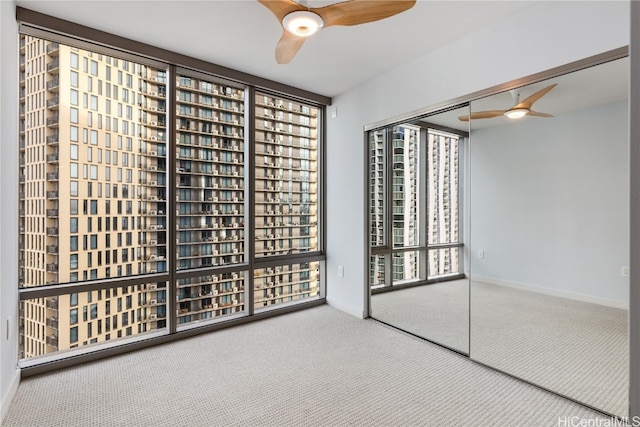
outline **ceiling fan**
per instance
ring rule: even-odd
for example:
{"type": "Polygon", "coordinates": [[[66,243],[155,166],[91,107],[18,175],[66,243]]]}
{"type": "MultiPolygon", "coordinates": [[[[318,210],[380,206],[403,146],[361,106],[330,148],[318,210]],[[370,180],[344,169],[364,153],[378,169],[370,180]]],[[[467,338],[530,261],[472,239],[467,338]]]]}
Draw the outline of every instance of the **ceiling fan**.
{"type": "Polygon", "coordinates": [[[304,43],[307,38],[321,29],[333,26],[352,26],[388,18],[409,9],[414,6],[417,0],[392,0],[388,1],[382,0],[349,0],[326,6],[314,8],[305,6],[292,0],[257,0],[270,10],[283,25],[283,34],[276,47],[276,59],[279,64],[285,64],[290,62],[304,43]]]}
{"type": "Polygon", "coordinates": [[[554,117],[550,114],[533,111],[532,108],[533,104],[554,88],[558,84],[553,84],[539,91],[528,97],[523,101],[519,102],[519,91],[511,91],[514,101],[514,106],[513,106],[507,110],[492,110],[473,112],[469,115],[460,116],[457,118],[461,121],[468,121],[471,119],[481,119],[492,118],[504,115],[512,119],[520,118],[526,115],[542,117],[554,117]]]}

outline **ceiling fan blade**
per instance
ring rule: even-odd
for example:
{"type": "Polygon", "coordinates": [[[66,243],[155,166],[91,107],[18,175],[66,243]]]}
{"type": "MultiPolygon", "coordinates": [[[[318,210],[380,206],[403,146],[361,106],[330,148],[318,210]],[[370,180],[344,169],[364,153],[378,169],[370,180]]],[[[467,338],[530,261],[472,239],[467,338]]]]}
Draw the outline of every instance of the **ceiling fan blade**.
{"type": "Polygon", "coordinates": [[[524,100],[512,108],[513,109],[523,108],[526,109],[530,109],[535,102],[541,98],[556,86],[558,84],[553,84],[539,91],[528,97],[524,100]]]}
{"type": "Polygon", "coordinates": [[[292,0],[258,0],[261,4],[268,8],[275,16],[279,22],[282,22],[283,18],[288,14],[295,11],[302,10],[307,10],[306,8],[292,0]]]}
{"type": "Polygon", "coordinates": [[[553,115],[546,113],[537,112],[532,110],[528,110],[530,111],[527,114],[527,115],[541,117],[553,117],[553,115]]]}
{"type": "Polygon", "coordinates": [[[497,117],[502,115],[508,110],[489,110],[485,111],[474,112],[469,115],[460,116],[457,118],[461,121],[468,121],[471,119],[483,119],[497,117]]]}
{"type": "Polygon", "coordinates": [[[318,8],[311,8],[310,10],[319,15],[323,19],[324,23],[323,27],[336,26],[351,26],[376,21],[390,17],[405,11],[415,6],[416,0],[394,0],[388,1],[378,0],[374,1],[370,0],[352,0],[318,8]]]}
{"type": "Polygon", "coordinates": [[[286,64],[290,62],[297,53],[304,43],[306,39],[292,34],[285,30],[283,30],[283,34],[276,47],[276,60],[278,64],[286,64]]]}

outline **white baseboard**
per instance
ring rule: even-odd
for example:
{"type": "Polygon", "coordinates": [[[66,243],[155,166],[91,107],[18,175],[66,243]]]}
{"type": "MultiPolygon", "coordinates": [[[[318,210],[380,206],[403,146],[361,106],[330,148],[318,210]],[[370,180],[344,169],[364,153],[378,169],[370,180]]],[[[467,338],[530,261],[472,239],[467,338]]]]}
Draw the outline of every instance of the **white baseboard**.
{"type": "Polygon", "coordinates": [[[489,277],[479,276],[471,276],[471,282],[479,282],[523,290],[572,300],[591,303],[616,308],[625,309],[629,309],[629,305],[628,302],[607,299],[584,294],[542,287],[534,285],[489,277]]]}
{"type": "Polygon", "coordinates": [[[0,407],[0,426],[8,412],[10,404],[18,389],[20,381],[20,370],[17,368],[11,380],[10,379],[11,383],[7,392],[6,395],[2,396],[2,401],[0,407]]]}
{"type": "Polygon", "coordinates": [[[326,300],[327,304],[339,310],[358,318],[363,319],[365,318],[365,316],[362,308],[357,308],[353,306],[346,304],[341,301],[338,301],[327,296],[326,300]]]}

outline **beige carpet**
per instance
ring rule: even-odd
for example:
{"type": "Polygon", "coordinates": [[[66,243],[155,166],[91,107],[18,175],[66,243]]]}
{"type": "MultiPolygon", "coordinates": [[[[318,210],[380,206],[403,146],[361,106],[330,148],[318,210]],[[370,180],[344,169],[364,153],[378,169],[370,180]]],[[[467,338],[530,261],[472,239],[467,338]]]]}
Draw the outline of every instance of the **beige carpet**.
{"type": "Polygon", "coordinates": [[[619,416],[627,416],[629,351],[628,344],[628,311],[610,307],[477,282],[473,282],[471,290],[471,356],[477,360],[559,393],[619,416]]]}
{"type": "Polygon", "coordinates": [[[23,380],[5,420],[4,426],[385,426],[558,426],[558,419],[595,420],[598,413],[482,366],[454,353],[371,321],[359,320],[327,306],[321,306],[164,345],[23,380]]]}
{"type": "Polygon", "coordinates": [[[467,279],[409,288],[372,295],[371,302],[371,317],[437,343],[464,353],[469,354],[469,283],[467,279]]]}
{"type": "MultiPolygon", "coordinates": [[[[471,289],[471,358],[589,405],[619,416],[627,416],[628,388],[628,360],[627,311],[613,308],[473,281],[471,289]]],[[[454,281],[378,294],[372,297],[372,314],[375,318],[432,341],[464,351],[468,351],[469,289],[466,281],[454,281]]]]}

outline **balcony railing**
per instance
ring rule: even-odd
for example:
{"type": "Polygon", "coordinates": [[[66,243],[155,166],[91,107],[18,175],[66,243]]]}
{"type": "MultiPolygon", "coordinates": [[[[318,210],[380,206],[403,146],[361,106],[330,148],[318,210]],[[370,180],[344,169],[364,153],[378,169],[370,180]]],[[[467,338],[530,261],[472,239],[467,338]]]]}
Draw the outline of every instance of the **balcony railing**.
{"type": "Polygon", "coordinates": [[[54,245],[50,245],[46,247],[46,250],[48,254],[57,254],[58,252],[58,246],[54,245]]]}
{"type": "Polygon", "coordinates": [[[57,199],[59,194],[58,191],[48,191],[47,194],[47,198],[50,199],[57,199]]]}
{"type": "Polygon", "coordinates": [[[59,140],[59,136],[57,133],[52,135],[47,136],[46,140],[47,144],[52,145],[58,144],[59,140]]]}
{"type": "Polygon", "coordinates": [[[59,48],[59,44],[57,43],[49,43],[49,44],[47,47],[47,54],[52,55],[56,54],[58,52],[59,48]]]}
{"type": "Polygon", "coordinates": [[[58,125],[59,121],[59,117],[60,116],[56,115],[49,118],[48,117],[46,122],[47,126],[51,126],[58,125]]]}
{"type": "Polygon", "coordinates": [[[56,209],[47,209],[46,213],[47,215],[47,217],[52,218],[58,217],[58,210],[56,209]]]}
{"type": "Polygon", "coordinates": [[[46,104],[47,108],[51,108],[55,107],[59,105],[59,98],[60,97],[56,96],[52,98],[47,100],[46,104]]]}
{"type": "Polygon", "coordinates": [[[51,80],[47,82],[47,90],[51,90],[58,87],[59,85],[59,79],[57,76],[56,78],[51,80]]]}
{"type": "Polygon", "coordinates": [[[54,335],[50,336],[47,336],[46,341],[48,345],[57,348],[58,346],[58,340],[56,336],[54,335]]]}
{"type": "MultiPolygon", "coordinates": [[[[47,173],[47,180],[50,181],[54,181],[58,180],[59,176],[58,172],[49,172],[51,173],[47,173]]],[[[55,198],[58,196],[56,195],[54,198],[55,198]]]]}
{"type": "Polygon", "coordinates": [[[47,71],[50,72],[59,68],[59,61],[57,57],[56,59],[52,61],[47,64],[47,71]]]}
{"type": "Polygon", "coordinates": [[[58,264],[54,263],[49,263],[51,264],[47,264],[47,271],[50,272],[57,272],[58,270],[58,264]]]}
{"type": "Polygon", "coordinates": [[[55,154],[51,154],[47,155],[47,162],[51,162],[50,163],[54,162],[58,162],[59,158],[59,157],[58,153],[53,153],[55,154]]]}

